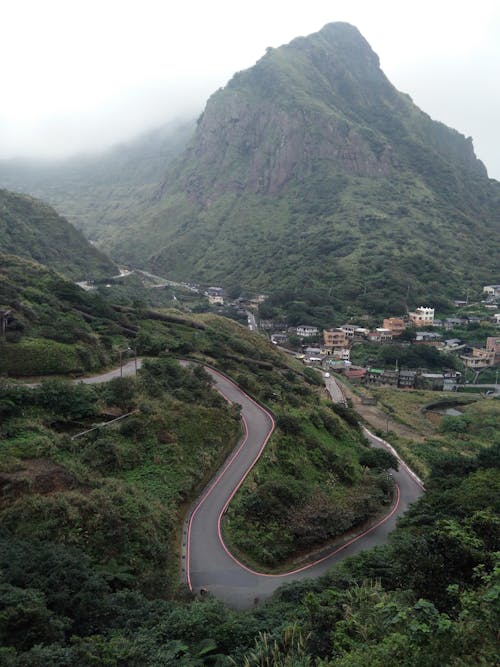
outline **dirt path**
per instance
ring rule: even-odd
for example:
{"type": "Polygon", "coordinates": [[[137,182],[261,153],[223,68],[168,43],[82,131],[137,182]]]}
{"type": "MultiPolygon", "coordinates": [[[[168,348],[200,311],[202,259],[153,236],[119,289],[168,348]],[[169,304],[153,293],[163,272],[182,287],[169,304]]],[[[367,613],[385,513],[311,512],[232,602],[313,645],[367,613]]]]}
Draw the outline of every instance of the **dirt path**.
{"type": "Polygon", "coordinates": [[[423,442],[425,437],[409,427],[398,422],[393,419],[381,408],[376,405],[363,405],[360,397],[342,382],[342,389],[346,397],[352,401],[353,407],[358,414],[372,427],[384,433],[391,431],[401,437],[408,438],[418,442],[423,442]]]}

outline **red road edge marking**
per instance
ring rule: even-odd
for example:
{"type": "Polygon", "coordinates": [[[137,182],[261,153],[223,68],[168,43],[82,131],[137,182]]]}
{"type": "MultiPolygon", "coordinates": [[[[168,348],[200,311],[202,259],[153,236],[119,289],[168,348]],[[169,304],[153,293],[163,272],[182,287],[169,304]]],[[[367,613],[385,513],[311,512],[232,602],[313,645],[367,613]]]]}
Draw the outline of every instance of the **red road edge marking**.
{"type": "Polygon", "coordinates": [[[242,420],[245,427],[245,434],[242,442],[233,454],[215,480],[203,495],[193,511],[192,511],[188,526],[186,556],[186,568],[187,582],[190,589],[192,592],[192,586],[190,576],[190,555],[192,522],[199,509],[216,486],[220,481],[227,470],[236,458],[247,441],[248,437],[248,427],[245,419],[242,415],[242,420]]]}
{"type": "MultiPolygon", "coordinates": [[[[221,524],[222,516],[234,496],[260,457],[275,428],[275,421],[271,413],[264,408],[226,376],[213,369],[209,371],[218,375],[238,389],[242,394],[268,416],[272,425],[262,445],[253,461],[233,491],[219,514],[217,528],[219,540],[226,554],[238,565],[245,570],[257,576],[268,577],[285,577],[302,572],[332,557],[371,532],[387,521],[398,509],[400,501],[400,488],[396,483],[397,497],[396,501],[390,512],[374,525],[323,557],[294,570],[279,574],[270,574],[258,572],[241,563],[229,550],[222,537],[221,524]]],[[[248,423],[242,414],[242,419],[245,429],[245,435],[243,441],[233,454],[220,473],[202,497],[191,514],[188,526],[186,557],[186,571],[188,587],[193,591],[190,575],[190,561],[191,529],[194,518],[199,509],[216,486],[248,440],[248,423]]],[[[218,390],[221,395],[229,401],[222,391],[218,390]]]]}

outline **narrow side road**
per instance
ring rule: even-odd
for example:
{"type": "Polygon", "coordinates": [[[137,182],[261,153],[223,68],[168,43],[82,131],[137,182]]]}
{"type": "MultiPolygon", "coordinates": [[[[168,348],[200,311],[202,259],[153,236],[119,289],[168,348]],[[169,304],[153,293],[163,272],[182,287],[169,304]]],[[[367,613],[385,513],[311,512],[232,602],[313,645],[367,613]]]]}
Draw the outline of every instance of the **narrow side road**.
{"type": "MultiPolygon", "coordinates": [[[[334,564],[367,548],[386,543],[388,534],[395,528],[396,519],[424,492],[421,483],[403,466],[393,474],[396,485],[396,500],[389,513],[375,525],[358,535],[353,535],[342,545],[310,564],[285,574],[273,575],[259,573],[245,566],[232,555],[224,542],[221,531],[222,517],[230,501],[259,457],[274,429],[274,418],[230,380],[218,372],[208,369],[218,391],[229,401],[240,404],[245,434],[226,464],[210,484],[190,514],[184,536],[184,556],[186,581],[191,589],[198,593],[204,588],[234,609],[250,608],[270,596],[275,589],[286,582],[319,576],[324,573],[334,564]]],[[[375,446],[385,445],[368,432],[375,446]]]]}
{"type": "Polygon", "coordinates": [[[123,377],[135,375],[136,371],[142,367],[142,358],[137,358],[124,363],[121,368],[117,368],[104,373],[85,378],[75,379],[73,383],[95,384],[107,382],[118,377],[123,377]]]}

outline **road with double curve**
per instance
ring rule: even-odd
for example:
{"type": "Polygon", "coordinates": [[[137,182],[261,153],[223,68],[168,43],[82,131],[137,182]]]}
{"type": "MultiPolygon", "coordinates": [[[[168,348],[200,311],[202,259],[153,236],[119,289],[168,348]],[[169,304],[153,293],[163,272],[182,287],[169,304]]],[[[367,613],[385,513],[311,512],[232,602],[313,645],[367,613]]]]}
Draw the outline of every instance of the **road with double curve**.
{"type": "MultiPolygon", "coordinates": [[[[320,576],[336,563],[365,549],[386,543],[389,533],[394,529],[396,521],[423,492],[423,484],[398,456],[389,444],[364,429],[365,434],[374,446],[388,449],[399,458],[399,470],[392,473],[396,486],[395,502],[385,516],[363,531],[346,535],[343,542],[319,555],[312,561],[284,574],[272,575],[257,572],[244,565],[230,552],[223,539],[221,527],[222,517],[231,500],[266,446],[275,426],[273,416],[258,404],[226,376],[212,369],[206,368],[213,380],[216,389],[230,402],[240,404],[244,434],[237,446],[190,511],[183,530],[182,551],[182,571],[184,580],[192,591],[198,594],[207,591],[234,609],[250,608],[268,598],[276,588],[287,582],[320,576]]],[[[107,382],[115,377],[133,375],[141,366],[143,361],[139,358],[123,364],[120,368],[92,377],[80,379],[74,382],[95,383],[107,382]]],[[[344,400],[341,390],[333,378],[327,378],[326,385],[332,400],[340,402],[344,400]]]]}
{"type": "MultiPolygon", "coordinates": [[[[234,609],[250,608],[270,596],[275,589],[284,583],[322,575],[337,562],[364,549],[385,543],[390,532],[394,529],[396,520],[423,492],[423,484],[401,460],[398,471],[392,471],[396,486],[395,502],[386,515],[373,525],[359,533],[346,536],[343,543],[316,557],[315,561],[284,574],[276,575],[265,574],[254,571],[238,561],[225,544],[221,529],[222,517],[232,498],[259,457],[274,429],[274,421],[272,415],[241,390],[238,386],[222,374],[207,368],[213,379],[216,388],[227,400],[241,405],[241,412],[245,433],[233,452],[193,507],[186,521],[183,534],[183,574],[190,589],[198,594],[208,591],[234,609]]],[[[376,447],[391,447],[365,429],[366,435],[376,447]]]]}

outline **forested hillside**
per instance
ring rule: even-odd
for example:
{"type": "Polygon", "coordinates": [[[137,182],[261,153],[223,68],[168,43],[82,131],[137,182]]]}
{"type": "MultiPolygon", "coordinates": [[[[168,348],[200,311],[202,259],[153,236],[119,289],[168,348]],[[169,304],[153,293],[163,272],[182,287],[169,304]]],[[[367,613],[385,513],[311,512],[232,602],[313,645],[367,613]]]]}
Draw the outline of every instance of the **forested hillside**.
{"type": "Polygon", "coordinates": [[[494,550],[498,547],[499,443],[491,409],[488,418],[470,419],[460,433],[474,455],[448,454],[430,439],[433,455],[426,496],[406,515],[388,545],[352,559],[322,579],[286,586],[260,608],[236,614],[209,596],[198,600],[179,584],[180,551],[178,538],[185,511],[234,445],[240,432],[239,411],[213,391],[208,376],[199,364],[183,368],[176,358],[187,358],[218,367],[275,412],[277,427],[262,463],[231,508],[226,530],[240,549],[269,567],[293,555],[294,542],[304,552],[346,529],[345,516],[360,522],[388,505],[392,486],[384,468],[393,463],[374,459],[357,426],[353,411],[326,403],[316,371],[299,366],[256,333],[214,315],[188,315],[179,311],[111,304],[98,295],[87,293],[50,270],[17,257],[2,256],[0,304],[11,309],[0,359],[17,359],[29,375],[47,371],[36,365],[61,334],[71,338],[63,344],[76,350],[89,344],[97,364],[118,362],[118,353],[131,350],[149,356],[137,374],[97,385],[76,384],[52,378],[31,389],[5,378],[0,383],[0,662],[10,667],[118,665],[311,665],[324,666],[494,664],[498,615],[494,550]],[[30,341],[44,348],[42,356],[11,355],[14,348],[30,341]],[[290,511],[288,523],[278,522],[272,508],[290,511]]]}
{"type": "Polygon", "coordinates": [[[0,252],[16,255],[44,264],[76,280],[94,279],[112,275],[117,272],[117,267],[111,260],[91,245],[80,232],[59,215],[51,207],[36,199],[4,190],[0,190],[0,252]]]}
{"type": "Polygon", "coordinates": [[[86,237],[105,245],[105,240],[113,234],[113,228],[136,222],[144,209],[155,196],[164,178],[168,165],[184,148],[193,131],[194,122],[181,121],[170,123],[128,142],[98,154],[83,155],[57,161],[0,160],[0,186],[14,191],[27,193],[48,203],[84,233],[86,237]]]}
{"type": "Polygon", "coordinates": [[[210,97],[191,144],[169,170],[159,197],[145,210],[141,221],[117,234],[110,247],[114,255],[132,263],[152,266],[159,273],[190,279],[285,293],[282,300],[311,302],[311,298],[340,309],[352,304],[366,310],[404,312],[406,306],[433,300],[455,298],[490,281],[498,266],[500,184],[488,179],[484,166],[474,155],[471,139],[433,120],[393,87],[380,69],[378,58],[354,26],[332,23],[319,32],[268,52],[254,67],[236,74],[226,87],[210,97]]]}
{"type": "Polygon", "coordinates": [[[0,374],[16,376],[79,373],[101,368],[117,358],[117,347],[136,331],[126,316],[118,313],[98,295],[86,292],[53,270],[36,262],[0,252],[0,310],[5,311],[5,335],[0,338],[0,374]]]}
{"type": "Polygon", "coordinates": [[[323,578],[281,588],[268,604],[252,612],[233,613],[214,599],[193,600],[184,593],[170,599],[168,565],[174,550],[168,543],[175,518],[175,503],[193,482],[187,476],[184,488],[172,485],[172,465],[182,451],[193,455],[193,445],[212,451],[223,435],[210,419],[228,408],[208,391],[203,376],[154,364],[133,384],[118,382],[100,393],[88,388],[76,389],[63,419],[79,419],[92,413],[97,401],[132,408],[139,388],[142,403],[148,406],[149,417],[137,416],[113,433],[71,442],[68,437],[50,435],[50,408],[63,388],[48,384],[31,394],[10,392],[9,400],[23,406],[32,426],[21,431],[2,390],[2,452],[0,482],[8,487],[1,506],[0,557],[2,580],[0,587],[0,661],[9,666],[172,665],[290,665],[334,667],[452,665],[463,667],[496,664],[499,584],[494,552],[498,548],[499,443],[475,457],[449,456],[435,469],[426,495],[408,514],[387,545],[353,558],[323,578]],[[198,406],[179,403],[182,386],[195,391],[198,406]],[[192,436],[194,409],[199,427],[195,441],[192,436]],[[165,399],[171,414],[157,410],[165,399]],[[169,433],[168,448],[163,433],[169,433]]]}
{"type": "Polygon", "coordinates": [[[0,163],[0,183],[46,198],[116,260],[170,277],[270,292],[290,310],[296,302],[345,311],[349,308],[373,312],[399,312],[423,302],[442,302],[476,291],[491,280],[500,262],[499,183],[488,178],[484,165],[475,157],[472,140],[432,119],[392,85],[381,70],[377,56],[355,27],[333,22],[319,32],[268,51],[253,67],[234,75],[226,87],[211,95],[193,133],[191,125],[166,127],[100,156],[70,160],[59,164],[0,163]]]}

